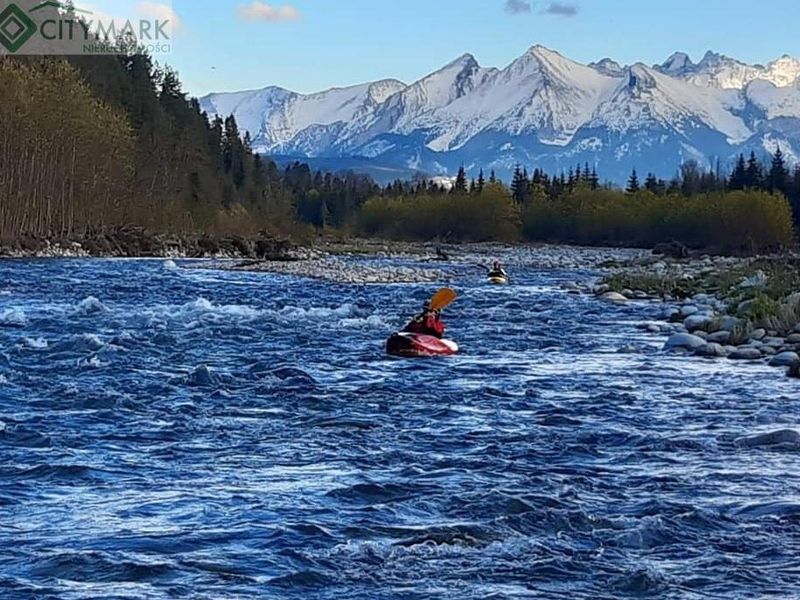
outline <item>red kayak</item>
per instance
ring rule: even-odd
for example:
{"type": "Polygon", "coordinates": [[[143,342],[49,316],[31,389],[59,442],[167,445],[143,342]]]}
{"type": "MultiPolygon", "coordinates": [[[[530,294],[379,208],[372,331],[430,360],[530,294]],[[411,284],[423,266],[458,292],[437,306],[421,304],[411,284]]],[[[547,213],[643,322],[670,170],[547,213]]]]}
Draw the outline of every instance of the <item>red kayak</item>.
{"type": "Polygon", "coordinates": [[[455,342],[428,335],[404,332],[394,333],[387,341],[386,346],[387,353],[394,356],[409,358],[420,357],[447,356],[453,355],[457,353],[459,349],[455,342]]]}

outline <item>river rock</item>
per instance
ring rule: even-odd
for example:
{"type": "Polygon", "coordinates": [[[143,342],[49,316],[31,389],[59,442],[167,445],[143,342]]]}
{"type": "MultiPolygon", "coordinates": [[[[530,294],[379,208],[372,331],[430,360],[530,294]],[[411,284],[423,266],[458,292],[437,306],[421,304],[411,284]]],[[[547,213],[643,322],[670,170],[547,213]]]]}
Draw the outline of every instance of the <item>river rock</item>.
{"type": "Polygon", "coordinates": [[[788,376],[793,378],[797,378],[800,379],[800,364],[795,364],[789,369],[788,376]]]}
{"type": "Polygon", "coordinates": [[[707,344],[701,337],[687,333],[678,333],[671,336],[664,345],[664,350],[674,350],[678,349],[695,350],[707,344]]]}
{"type": "Polygon", "coordinates": [[[776,431],[738,438],[734,443],[738,448],[743,448],[766,447],[780,445],[785,445],[800,446],[800,433],[794,430],[786,429],[776,431]]]}
{"type": "Polygon", "coordinates": [[[704,314],[693,314],[685,319],[683,323],[688,332],[694,332],[698,330],[705,330],[708,325],[710,324],[713,319],[712,315],[704,314]]]}
{"type": "Polygon", "coordinates": [[[743,320],[736,317],[730,316],[726,316],[721,319],[720,324],[720,330],[731,332],[736,328],[742,324],[743,324],[743,320]]]}
{"type": "Polygon", "coordinates": [[[794,344],[800,344],[800,333],[793,333],[786,338],[787,343],[794,344]]]}
{"type": "Polygon", "coordinates": [[[791,367],[797,364],[800,364],[800,356],[797,352],[785,351],[787,352],[782,352],[774,356],[769,362],[769,366],[776,367],[791,367]]]}
{"type": "Polygon", "coordinates": [[[609,291],[602,294],[600,298],[604,300],[613,302],[622,303],[629,301],[625,296],[617,292],[609,291]]]}
{"type": "Polygon", "coordinates": [[[770,347],[775,348],[781,348],[786,344],[786,340],[784,338],[775,336],[769,336],[760,341],[761,343],[770,347]]]}
{"type": "Polygon", "coordinates": [[[680,314],[684,317],[688,317],[696,314],[699,312],[699,308],[694,305],[686,305],[680,308],[680,314]]]}
{"type": "Polygon", "coordinates": [[[725,348],[721,345],[717,343],[708,343],[700,347],[695,350],[695,355],[705,357],[724,357],[728,355],[728,353],[725,348]]]}
{"type": "Polygon", "coordinates": [[[736,349],[736,350],[729,354],[729,358],[733,360],[757,360],[762,358],[762,352],[758,348],[752,347],[743,346],[736,349]]]}
{"type": "Polygon", "coordinates": [[[798,323],[794,328],[794,333],[796,333],[800,334],[800,323],[798,323]]]}
{"type": "Polygon", "coordinates": [[[759,341],[764,339],[767,335],[766,329],[760,328],[756,329],[751,333],[750,338],[751,340],[755,340],[759,341]]]}
{"type": "Polygon", "coordinates": [[[715,332],[709,335],[708,341],[712,343],[725,344],[729,344],[732,335],[730,331],[723,330],[715,332]]]}

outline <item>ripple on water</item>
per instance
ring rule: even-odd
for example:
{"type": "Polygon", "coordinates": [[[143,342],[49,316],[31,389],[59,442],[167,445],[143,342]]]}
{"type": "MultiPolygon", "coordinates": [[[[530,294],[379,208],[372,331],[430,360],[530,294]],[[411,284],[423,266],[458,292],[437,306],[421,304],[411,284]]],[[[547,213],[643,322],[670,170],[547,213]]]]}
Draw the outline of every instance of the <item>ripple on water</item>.
{"type": "Polygon", "coordinates": [[[795,467],[800,416],[796,383],[758,366],[661,355],[662,336],[638,327],[654,318],[655,306],[632,303],[620,308],[561,291],[564,281],[591,282],[592,272],[537,271],[520,260],[513,287],[486,288],[479,272],[443,265],[462,297],[445,312],[449,333],[465,351],[451,360],[391,361],[382,354],[384,341],[438,286],[425,284],[348,286],[259,274],[181,270],[181,261],[54,261],[0,262],[0,280],[14,293],[0,296],[0,586],[14,598],[148,598],[452,598],[791,597],[800,578],[795,558],[800,531],[800,478],[795,467]]]}

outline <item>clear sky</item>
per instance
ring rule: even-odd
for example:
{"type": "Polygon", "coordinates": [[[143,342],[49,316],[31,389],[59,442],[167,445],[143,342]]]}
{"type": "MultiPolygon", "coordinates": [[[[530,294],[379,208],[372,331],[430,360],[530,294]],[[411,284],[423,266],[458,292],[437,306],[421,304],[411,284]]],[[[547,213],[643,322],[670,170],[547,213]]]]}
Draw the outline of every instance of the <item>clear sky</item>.
{"type": "Polygon", "coordinates": [[[277,85],[304,93],[389,77],[412,82],[468,51],[483,65],[503,67],[534,44],[542,44],[576,60],[587,63],[608,56],[624,64],[633,62],[660,63],[676,50],[686,51],[696,62],[709,49],[749,62],[765,63],[783,54],[800,55],[800,20],[798,0],[762,0],[758,3],[735,0],[564,0],[557,2],[530,0],[279,0],[173,0],[172,5],[181,22],[172,53],[165,61],[178,69],[187,91],[193,95],[277,85]]]}

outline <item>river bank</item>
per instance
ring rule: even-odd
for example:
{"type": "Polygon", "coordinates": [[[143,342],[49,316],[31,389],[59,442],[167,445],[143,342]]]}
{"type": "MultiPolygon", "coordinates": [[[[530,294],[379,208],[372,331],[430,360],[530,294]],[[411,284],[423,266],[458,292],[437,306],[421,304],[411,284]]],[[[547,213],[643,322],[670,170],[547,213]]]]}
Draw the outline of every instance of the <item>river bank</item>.
{"type": "Polygon", "coordinates": [[[300,260],[307,257],[300,246],[283,237],[270,235],[266,233],[253,236],[219,236],[195,234],[161,234],[140,227],[124,226],[91,231],[66,237],[49,237],[21,236],[10,239],[0,239],[0,257],[13,258],[85,258],[89,257],[166,258],[235,258],[268,259],[278,261],[300,260]]]}
{"type": "Polygon", "coordinates": [[[639,300],[658,299],[665,302],[661,317],[666,326],[646,325],[651,330],[670,334],[664,345],[664,351],[685,353],[704,358],[765,362],[774,367],[787,368],[790,377],[800,377],[800,257],[793,255],[741,258],[703,256],[698,258],[675,260],[652,257],[607,265],[611,271],[591,291],[607,301],[622,303],[639,300]]]}

